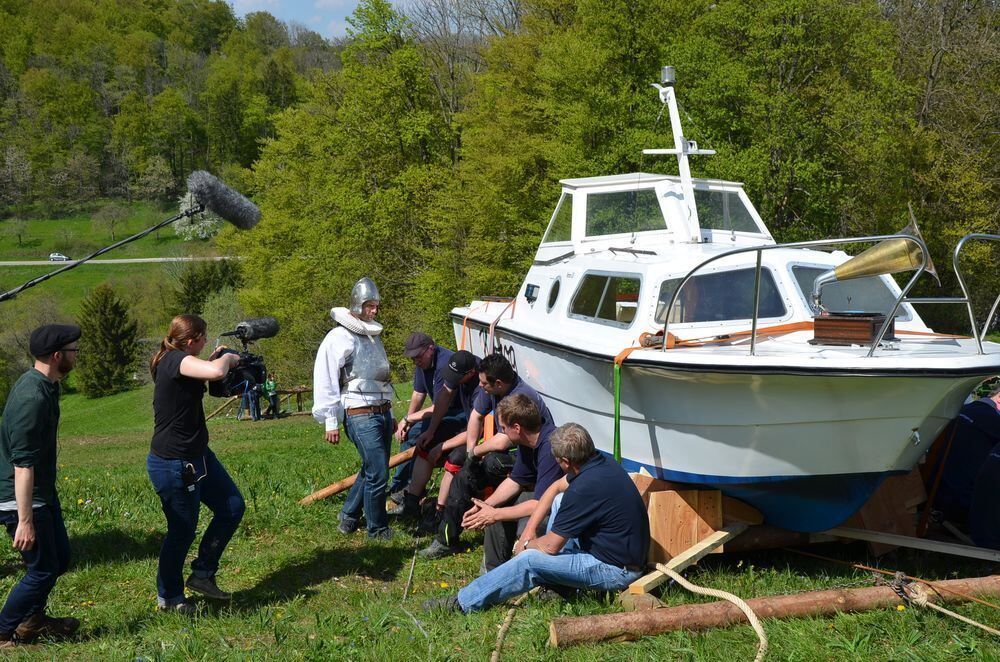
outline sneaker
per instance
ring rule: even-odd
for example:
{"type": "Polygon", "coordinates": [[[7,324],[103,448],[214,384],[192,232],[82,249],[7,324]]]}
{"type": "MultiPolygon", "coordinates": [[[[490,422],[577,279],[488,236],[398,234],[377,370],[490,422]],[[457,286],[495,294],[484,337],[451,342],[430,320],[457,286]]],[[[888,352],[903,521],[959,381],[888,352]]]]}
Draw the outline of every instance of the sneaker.
{"type": "Polygon", "coordinates": [[[359,527],[359,521],[352,521],[344,519],[341,519],[338,525],[337,530],[341,533],[345,535],[349,535],[355,532],[359,527]]]}
{"type": "Polygon", "coordinates": [[[429,611],[463,612],[456,595],[446,597],[426,600],[422,605],[423,611],[429,611]]]}
{"type": "Polygon", "coordinates": [[[172,605],[160,606],[158,607],[159,611],[166,612],[173,612],[190,616],[197,614],[198,608],[194,602],[188,600],[184,600],[172,605]]]}
{"type": "Polygon", "coordinates": [[[403,504],[406,492],[405,488],[400,489],[400,490],[390,493],[389,497],[392,502],[397,505],[403,504]]]}
{"type": "Polygon", "coordinates": [[[232,593],[226,592],[219,588],[217,584],[214,576],[206,577],[200,577],[192,574],[186,581],[186,587],[190,590],[201,594],[208,598],[218,600],[232,600],[232,593]]]}
{"type": "Polygon", "coordinates": [[[441,542],[435,537],[428,546],[419,552],[419,557],[430,560],[434,560],[446,557],[455,554],[458,550],[446,544],[441,542]]]}
{"type": "Polygon", "coordinates": [[[16,629],[13,638],[20,642],[28,643],[40,637],[55,637],[62,638],[71,636],[79,629],[80,623],[78,619],[70,617],[51,617],[42,612],[38,612],[21,622],[16,629]]]}
{"type": "Polygon", "coordinates": [[[11,634],[4,635],[0,634],[0,650],[12,648],[16,647],[20,643],[18,639],[15,634],[11,633],[11,634]]]}
{"type": "Polygon", "coordinates": [[[387,542],[391,541],[393,537],[393,533],[391,529],[386,528],[377,532],[368,534],[368,539],[374,541],[387,542]]]}
{"type": "Polygon", "coordinates": [[[420,516],[420,510],[419,497],[408,492],[406,492],[402,503],[389,510],[387,514],[391,516],[396,516],[407,521],[417,521],[420,516]]]}

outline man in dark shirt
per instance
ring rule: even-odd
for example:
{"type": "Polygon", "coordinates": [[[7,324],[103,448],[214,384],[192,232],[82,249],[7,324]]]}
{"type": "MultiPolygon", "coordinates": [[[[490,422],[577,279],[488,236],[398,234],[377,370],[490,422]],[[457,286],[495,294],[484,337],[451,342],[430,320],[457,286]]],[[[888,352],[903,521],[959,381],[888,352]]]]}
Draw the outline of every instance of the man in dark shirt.
{"type": "Polygon", "coordinates": [[[550,437],[556,427],[549,421],[543,422],[534,400],[521,392],[505,397],[497,408],[496,415],[506,434],[517,446],[517,458],[509,475],[486,500],[472,499],[473,505],[464,515],[461,525],[467,529],[485,529],[484,548],[484,566],[487,571],[494,569],[511,558],[513,545],[528,524],[528,520],[538,504],[538,498],[557,480],[563,476],[563,470],[558,464],[550,449],[550,437]]]}
{"type": "MultiPolygon", "coordinates": [[[[973,499],[974,485],[992,450],[1000,441],[1000,384],[984,397],[963,406],[955,421],[956,428],[943,469],[939,491],[933,507],[943,512],[946,518],[959,524],[965,522],[973,499]]],[[[995,535],[1000,538],[1000,530],[995,535]]]]}
{"type": "Polygon", "coordinates": [[[536,404],[543,425],[552,422],[552,416],[540,395],[519,377],[508,360],[502,354],[494,353],[483,359],[478,369],[480,391],[474,398],[466,432],[467,463],[454,477],[449,490],[437,534],[428,547],[420,552],[422,557],[432,559],[444,557],[457,551],[462,530],[462,519],[473,505],[472,498],[483,491],[497,487],[504,481],[513,465],[513,461],[508,452],[513,442],[502,430],[477,447],[477,442],[482,438],[486,415],[493,410],[506,398],[516,394],[524,394],[536,404]]]}
{"type": "Polygon", "coordinates": [[[47,599],[57,579],[68,568],[70,557],[69,542],[56,489],[57,455],[56,437],[59,418],[60,381],[75,365],[78,353],[77,342],[81,334],[80,327],[68,325],[46,325],[33,330],[29,340],[29,350],[35,358],[34,366],[20,377],[9,394],[0,425],[0,518],[27,567],[27,573],[11,592],[0,613],[0,649],[31,641],[41,636],[69,636],[79,628],[79,621],[74,618],[54,618],[45,614],[47,599]]]}
{"type": "Polygon", "coordinates": [[[567,475],[552,484],[541,498],[515,550],[517,554],[513,559],[476,579],[453,596],[424,602],[425,609],[443,608],[468,613],[502,603],[539,585],[582,589],[621,590],[640,577],[646,562],[649,542],[649,524],[642,499],[632,481],[620,466],[596,452],[590,435],[577,423],[560,426],[550,437],[551,451],[567,475]],[[537,537],[537,526],[551,509],[549,532],[537,537]]]}
{"type": "MultiPolygon", "coordinates": [[[[451,350],[437,345],[428,334],[421,332],[412,332],[406,341],[404,354],[413,361],[415,368],[412,394],[407,413],[397,424],[396,436],[400,443],[401,452],[413,447],[429,425],[436,400],[444,387],[444,372],[453,354],[451,350]],[[433,405],[423,407],[429,394],[433,405]]],[[[467,420],[458,402],[449,402],[446,412],[435,428],[434,435],[437,442],[441,442],[464,429],[467,420]]],[[[389,489],[390,497],[396,504],[403,504],[404,490],[411,481],[414,461],[410,460],[400,465],[396,471],[389,489]]],[[[404,514],[402,509],[389,514],[404,514]]]]}

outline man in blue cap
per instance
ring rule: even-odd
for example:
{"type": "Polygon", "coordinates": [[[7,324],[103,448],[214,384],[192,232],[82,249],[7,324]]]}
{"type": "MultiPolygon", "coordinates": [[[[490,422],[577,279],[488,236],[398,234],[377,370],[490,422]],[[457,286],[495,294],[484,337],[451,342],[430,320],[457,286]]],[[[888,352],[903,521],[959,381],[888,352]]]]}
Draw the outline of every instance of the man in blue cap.
{"type": "Polygon", "coordinates": [[[53,618],[45,614],[47,599],[59,576],[67,570],[70,559],[69,542],[56,490],[57,454],[56,436],[60,413],[59,406],[60,382],[73,368],[77,360],[81,330],[78,326],[52,324],[34,329],[29,340],[29,351],[35,359],[34,366],[20,377],[9,394],[0,423],[0,518],[27,567],[27,573],[13,589],[0,612],[0,648],[8,648],[20,643],[28,643],[41,636],[65,637],[73,634],[80,626],[76,618],[53,618]]]}

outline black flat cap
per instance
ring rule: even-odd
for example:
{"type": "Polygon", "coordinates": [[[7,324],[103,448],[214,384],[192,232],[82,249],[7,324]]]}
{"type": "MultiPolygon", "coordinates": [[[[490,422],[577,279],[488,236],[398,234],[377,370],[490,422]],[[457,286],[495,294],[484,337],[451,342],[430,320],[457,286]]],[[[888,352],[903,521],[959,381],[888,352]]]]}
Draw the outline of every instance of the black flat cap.
{"type": "Polygon", "coordinates": [[[414,358],[418,356],[429,346],[434,344],[433,340],[428,334],[421,332],[412,332],[405,343],[404,355],[409,358],[414,358]]]}
{"type": "Polygon", "coordinates": [[[32,356],[37,357],[47,356],[73,342],[77,341],[81,335],[81,328],[75,325],[50,324],[41,326],[32,331],[29,341],[29,351],[32,356]]]}
{"type": "Polygon", "coordinates": [[[441,371],[443,381],[451,389],[456,388],[460,380],[467,374],[478,367],[479,363],[479,359],[470,352],[463,350],[459,350],[454,353],[445,367],[441,371]]]}

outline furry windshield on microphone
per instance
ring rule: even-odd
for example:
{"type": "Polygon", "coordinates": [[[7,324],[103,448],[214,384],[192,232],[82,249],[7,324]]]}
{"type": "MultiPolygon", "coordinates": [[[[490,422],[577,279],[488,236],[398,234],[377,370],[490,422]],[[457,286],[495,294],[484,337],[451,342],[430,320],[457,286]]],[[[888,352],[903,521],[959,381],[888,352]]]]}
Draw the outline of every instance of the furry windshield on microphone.
{"type": "Polygon", "coordinates": [[[261,213],[258,207],[245,197],[223,183],[216,177],[205,171],[194,171],[187,180],[188,188],[198,202],[238,228],[244,230],[250,229],[256,225],[260,219],[261,213]]]}

